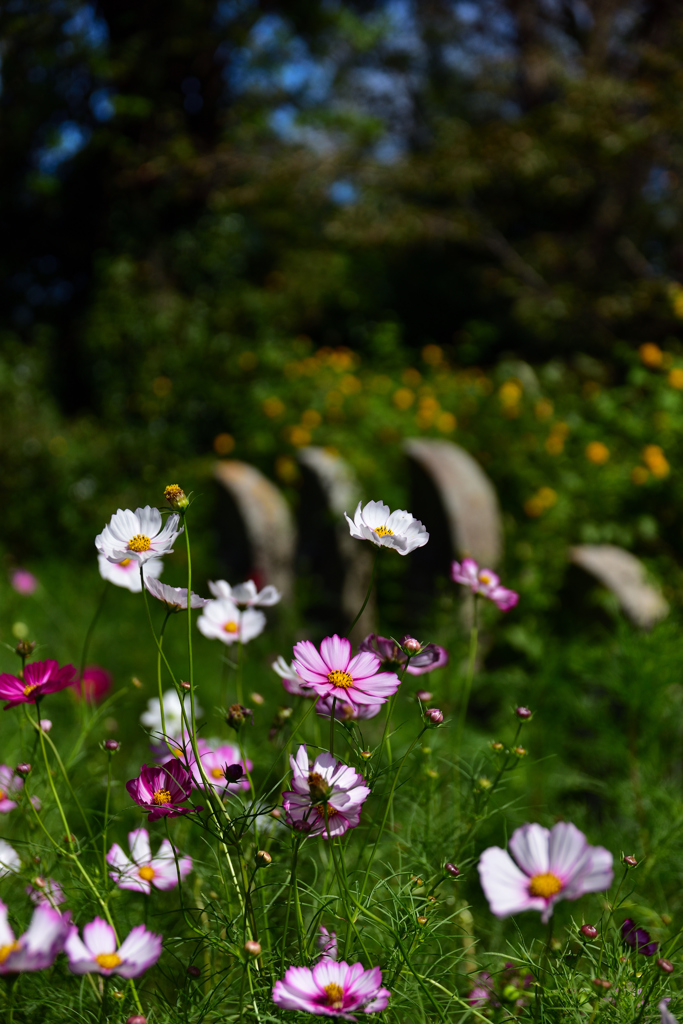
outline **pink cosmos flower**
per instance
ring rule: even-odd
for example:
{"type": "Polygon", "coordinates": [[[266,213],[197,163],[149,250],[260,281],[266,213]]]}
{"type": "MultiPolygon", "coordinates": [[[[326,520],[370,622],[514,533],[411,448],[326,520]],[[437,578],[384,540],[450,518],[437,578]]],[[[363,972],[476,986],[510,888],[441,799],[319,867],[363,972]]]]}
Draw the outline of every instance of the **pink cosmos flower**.
{"type": "Polygon", "coordinates": [[[507,845],[513,856],[499,847],[490,847],[482,853],[478,867],[481,884],[493,914],[502,918],[527,910],[539,910],[544,924],[549,920],[556,902],[563,899],[574,900],[587,893],[607,890],[613,881],[613,856],[606,848],[589,846],[584,834],[571,823],[558,822],[551,831],[535,823],[525,825],[515,830],[507,845]]]}
{"type": "Polygon", "coordinates": [[[272,997],[275,1004],[285,1009],[298,1010],[322,1016],[339,1017],[346,1020],[357,1020],[350,1011],[360,1010],[366,1013],[380,1012],[386,1008],[391,993],[382,986],[382,976],[379,966],[366,971],[360,963],[349,965],[345,961],[337,962],[324,957],[311,969],[307,967],[290,967],[286,972],[284,979],[277,981],[273,989],[272,997]]]}
{"type": "Polygon", "coordinates": [[[394,672],[378,673],[380,658],[369,652],[361,652],[351,658],[351,643],[335,634],[322,640],[319,653],[312,641],[301,641],[293,647],[295,658],[293,664],[303,681],[311,685],[317,694],[323,697],[329,696],[354,705],[374,705],[384,703],[398,688],[400,681],[394,672]]]}
{"type": "MultiPolygon", "coordinates": [[[[237,764],[244,772],[246,768],[250,772],[254,766],[248,758],[245,766],[238,747],[227,742],[212,749],[206,741],[200,740],[198,744],[199,756],[207,778],[214,787],[232,792],[250,789],[249,782],[246,776],[235,783],[226,777],[226,768],[237,764]]],[[[192,770],[195,783],[199,788],[203,788],[204,784],[199,767],[190,748],[188,752],[188,762],[192,770]]]]}
{"type": "Polygon", "coordinates": [[[678,1024],[677,1020],[669,1010],[668,1005],[670,1001],[670,997],[666,997],[659,1002],[658,1007],[660,1014],[660,1024],[678,1024]]]}
{"type": "Polygon", "coordinates": [[[97,973],[107,976],[115,974],[127,979],[138,977],[159,959],[162,949],[162,936],[150,932],[142,925],[135,926],[118,949],[114,929],[103,919],[97,917],[83,927],[83,940],[79,937],[77,926],[72,926],[64,947],[71,971],[76,974],[97,973]]]}
{"type": "MultiPolygon", "coordinates": [[[[98,702],[104,699],[112,687],[113,678],[110,672],[97,665],[92,665],[85,668],[83,674],[83,687],[86,699],[94,702],[98,702]]],[[[77,677],[70,684],[77,699],[81,698],[81,686],[77,677]]]]}
{"type": "Polygon", "coordinates": [[[192,869],[192,860],[190,856],[178,857],[178,868],[174,856],[174,849],[168,839],[163,839],[159,847],[156,857],[152,857],[149,834],[146,829],[140,828],[128,833],[130,860],[117,843],[113,844],[107,855],[107,861],[114,870],[109,873],[119,888],[150,894],[152,887],[161,890],[170,890],[178,884],[178,869],[183,880],[192,869]]]}
{"type": "Polygon", "coordinates": [[[306,744],[299,747],[296,757],[290,756],[290,763],[293,771],[292,790],[283,793],[283,805],[288,821],[295,829],[313,835],[322,835],[325,839],[329,838],[325,815],[331,836],[342,836],[348,829],[359,825],[362,805],[370,792],[361,775],[326,752],[319,755],[312,765],[309,761],[306,744]]]}
{"type": "Polygon", "coordinates": [[[61,668],[56,660],[47,660],[29,663],[25,666],[23,679],[7,673],[0,674],[0,698],[8,701],[4,708],[6,710],[22,703],[30,703],[35,704],[36,699],[63,689],[71,685],[75,670],[73,665],[69,664],[61,668]]]}
{"type": "Polygon", "coordinates": [[[17,939],[8,923],[8,907],[0,901],[0,974],[12,974],[25,971],[34,971],[46,969],[52,965],[57,955],[64,947],[65,941],[71,927],[70,912],[63,914],[46,905],[38,906],[34,912],[29,927],[26,932],[17,939]]]}
{"type": "MultiPolygon", "coordinates": [[[[421,648],[419,653],[411,657],[406,669],[407,673],[413,675],[421,675],[447,665],[449,658],[448,651],[436,644],[430,643],[421,648]]],[[[359,652],[369,652],[377,655],[383,663],[401,665],[406,664],[407,656],[396,644],[393,640],[370,633],[359,645],[359,652]]]]}
{"type": "Polygon", "coordinates": [[[29,571],[22,568],[18,568],[11,573],[10,580],[12,588],[18,593],[23,596],[32,595],[38,587],[38,580],[36,576],[29,571]]]}
{"type": "Polygon", "coordinates": [[[325,926],[320,925],[319,930],[319,935],[317,941],[318,948],[321,952],[320,959],[326,958],[335,961],[337,960],[338,952],[337,936],[335,931],[330,932],[325,926]]]}
{"type": "MultiPolygon", "coordinates": [[[[335,707],[335,720],[350,721],[360,719],[369,719],[375,717],[380,711],[382,707],[380,703],[369,705],[354,705],[346,701],[337,700],[335,707]]],[[[324,698],[319,698],[315,708],[316,714],[329,719],[331,715],[334,698],[329,696],[324,698]]]]}
{"type": "Polygon", "coordinates": [[[193,785],[192,776],[178,758],[171,758],[162,766],[142,766],[139,777],[126,783],[126,789],[133,800],[148,811],[150,822],[166,817],[177,816],[202,810],[202,807],[181,807],[180,804],[189,798],[193,785]]]}
{"type": "Polygon", "coordinates": [[[315,698],[317,694],[310,684],[304,682],[297,672],[293,663],[287,663],[283,656],[280,655],[275,662],[272,663],[271,668],[281,677],[283,687],[290,695],[311,698],[315,698]]]}
{"type": "Polygon", "coordinates": [[[515,607],[519,599],[519,594],[500,585],[499,577],[489,569],[479,569],[477,562],[470,558],[465,558],[462,563],[453,560],[451,568],[451,577],[453,581],[469,587],[474,594],[478,594],[493,601],[501,611],[506,612],[515,607]]]}
{"type": "Polygon", "coordinates": [[[67,899],[60,884],[53,879],[40,876],[36,876],[32,881],[31,885],[27,886],[25,890],[31,901],[37,906],[49,906],[55,909],[67,899]]]}
{"type": "Polygon", "coordinates": [[[6,813],[16,808],[17,804],[14,798],[19,795],[19,791],[23,788],[24,783],[22,778],[10,767],[5,765],[0,765],[0,813],[6,813]]]}

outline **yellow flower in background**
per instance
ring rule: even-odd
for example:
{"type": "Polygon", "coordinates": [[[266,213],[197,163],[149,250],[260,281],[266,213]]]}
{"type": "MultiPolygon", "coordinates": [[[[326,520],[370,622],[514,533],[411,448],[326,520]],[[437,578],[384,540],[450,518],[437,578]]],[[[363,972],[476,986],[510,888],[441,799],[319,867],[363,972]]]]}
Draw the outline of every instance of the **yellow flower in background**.
{"type": "Polygon", "coordinates": [[[569,432],[569,428],[567,424],[561,421],[557,421],[551,428],[551,432],[545,442],[545,447],[547,452],[552,455],[558,455],[562,453],[564,448],[565,440],[569,432]]]}
{"type": "Polygon", "coordinates": [[[499,389],[498,394],[504,415],[512,418],[519,415],[519,406],[523,393],[521,382],[516,379],[511,379],[504,382],[499,389]]]}
{"type": "Polygon", "coordinates": [[[585,452],[587,459],[597,465],[602,465],[606,463],[610,456],[609,450],[605,444],[599,441],[592,441],[586,447],[585,452]]]}
{"type": "Polygon", "coordinates": [[[219,455],[228,455],[235,449],[235,441],[232,435],[226,433],[222,433],[215,436],[213,443],[214,451],[219,455]]]}
{"type": "Polygon", "coordinates": [[[393,398],[394,405],[400,410],[403,411],[407,410],[413,403],[415,399],[415,395],[413,391],[407,388],[400,388],[394,393],[393,398]]]}
{"type": "Polygon", "coordinates": [[[315,410],[306,410],[301,417],[301,423],[303,427],[310,429],[314,429],[319,426],[322,421],[321,415],[315,410]]]}
{"type": "Polygon", "coordinates": [[[538,420],[543,421],[548,419],[553,415],[554,407],[552,402],[546,398],[542,398],[537,401],[534,408],[535,415],[538,420]]]}
{"type": "Polygon", "coordinates": [[[669,298],[671,302],[674,315],[679,318],[683,318],[683,287],[677,282],[673,282],[669,285],[668,292],[669,298]]]}
{"type": "Polygon", "coordinates": [[[639,347],[638,351],[643,364],[651,368],[659,368],[662,364],[664,355],[660,347],[653,343],[647,342],[639,347]]]}
{"type": "Polygon", "coordinates": [[[358,377],[348,374],[341,378],[338,386],[341,391],[346,395],[354,394],[362,390],[362,384],[358,377]]]}
{"type": "Polygon", "coordinates": [[[284,413],[286,408],[283,402],[278,397],[271,397],[266,399],[262,403],[262,409],[266,416],[270,418],[274,418],[278,417],[284,413]]]}
{"type": "Polygon", "coordinates": [[[291,444],[296,447],[305,447],[309,445],[312,439],[310,431],[300,426],[296,425],[289,428],[288,433],[288,439],[291,444]]]}
{"type": "Polygon", "coordinates": [[[436,426],[438,430],[444,433],[449,433],[454,431],[457,426],[457,419],[451,412],[443,412],[436,418],[436,426]]]}
{"type": "Polygon", "coordinates": [[[402,381],[406,386],[415,388],[422,382],[422,376],[418,370],[414,368],[407,368],[402,374],[402,381]]]}
{"type": "Polygon", "coordinates": [[[557,495],[556,491],[549,487],[541,487],[534,495],[525,502],[524,507],[526,514],[532,518],[536,518],[555,505],[557,501],[557,495]]]}
{"type": "Polygon", "coordinates": [[[643,460],[650,471],[654,476],[661,479],[666,477],[670,471],[670,466],[665,456],[661,447],[657,445],[647,445],[643,451],[643,460]]]}
{"type": "Polygon", "coordinates": [[[668,381],[671,386],[682,391],[683,387],[683,368],[675,367],[669,372],[668,381]]]}
{"type": "Polygon", "coordinates": [[[433,344],[427,344],[422,350],[422,358],[427,365],[435,367],[439,365],[444,361],[443,356],[443,351],[440,346],[433,344]]]}
{"type": "Polygon", "coordinates": [[[290,456],[283,455],[278,457],[275,462],[275,472],[279,479],[286,483],[293,483],[299,476],[299,468],[297,462],[290,456]]]}
{"type": "Polygon", "coordinates": [[[631,474],[631,479],[633,483],[639,486],[645,484],[650,475],[648,469],[642,466],[635,466],[631,474]]]}

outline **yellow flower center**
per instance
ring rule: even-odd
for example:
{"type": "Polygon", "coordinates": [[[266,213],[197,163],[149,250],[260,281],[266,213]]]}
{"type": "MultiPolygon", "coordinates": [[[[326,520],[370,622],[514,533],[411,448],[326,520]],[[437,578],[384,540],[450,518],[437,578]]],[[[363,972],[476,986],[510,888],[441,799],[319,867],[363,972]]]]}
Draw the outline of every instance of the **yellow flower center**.
{"type": "Polygon", "coordinates": [[[224,770],[218,767],[214,767],[210,773],[213,778],[218,779],[224,778],[225,776],[224,770]]]}
{"type": "MultiPolygon", "coordinates": [[[[339,811],[331,805],[327,804],[326,808],[327,814],[328,819],[333,817],[340,813],[339,811]]],[[[324,819],[325,816],[325,805],[321,803],[320,804],[314,805],[316,809],[324,819]]]]}
{"type": "Polygon", "coordinates": [[[479,579],[481,583],[488,584],[492,581],[490,575],[482,571],[479,575],[479,579]]]}
{"type": "Polygon", "coordinates": [[[239,630],[239,623],[232,621],[229,622],[224,625],[224,630],[228,633],[237,633],[239,630]]]}
{"type": "Polygon", "coordinates": [[[2,964],[12,952],[20,948],[19,942],[15,941],[8,944],[0,946],[0,964],[2,964]]]}
{"type": "Polygon", "coordinates": [[[126,567],[131,563],[131,559],[127,558],[118,563],[121,567],[126,567]]]}
{"type": "Polygon", "coordinates": [[[167,486],[164,491],[164,497],[170,502],[176,500],[183,495],[183,490],[178,484],[167,486]]]}
{"type": "Polygon", "coordinates": [[[376,528],[375,528],[374,532],[379,536],[393,535],[393,530],[385,526],[381,526],[376,528]]]}
{"type": "Polygon", "coordinates": [[[347,672],[337,670],[328,673],[328,682],[338,687],[348,688],[353,685],[353,677],[347,672]]]}
{"type": "Polygon", "coordinates": [[[137,534],[129,540],[128,547],[130,551],[141,552],[149,550],[151,547],[151,542],[150,538],[144,535],[137,534]]]}
{"type": "Polygon", "coordinates": [[[343,1004],[344,992],[342,987],[334,982],[324,987],[324,992],[325,991],[327,998],[326,1002],[329,1007],[335,1009],[343,1009],[343,1004]]]}
{"type": "Polygon", "coordinates": [[[0,801],[1,801],[5,800],[7,795],[5,791],[1,790],[0,791],[0,801]]]}
{"type": "Polygon", "coordinates": [[[541,873],[532,877],[529,886],[529,895],[536,897],[548,898],[560,892],[563,888],[563,884],[557,876],[551,873],[541,873]]]}
{"type": "Polygon", "coordinates": [[[146,881],[151,881],[155,876],[155,872],[153,868],[149,865],[145,865],[138,870],[139,877],[146,881]]]}
{"type": "Polygon", "coordinates": [[[117,954],[110,953],[108,954],[99,954],[94,959],[100,966],[106,969],[113,969],[123,962],[117,954]]]}
{"type": "Polygon", "coordinates": [[[31,684],[25,686],[23,690],[24,696],[28,696],[37,688],[39,684],[31,684]]]}
{"type": "Polygon", "coordinates": [[[153,803],[156,805],[162,805],[167,804],[171,802],[171,796],[170,791],[166,790],[160,790],[154,792],[153,797],[153,803]]]}

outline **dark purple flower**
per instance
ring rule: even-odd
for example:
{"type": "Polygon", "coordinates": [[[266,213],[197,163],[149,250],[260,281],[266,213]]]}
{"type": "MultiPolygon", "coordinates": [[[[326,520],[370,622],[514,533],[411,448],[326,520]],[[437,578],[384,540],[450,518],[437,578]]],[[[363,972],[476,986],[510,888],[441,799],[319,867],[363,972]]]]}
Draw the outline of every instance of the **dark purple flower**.
{"type": "Polygon", "coordinates": [[[646,956],[650,956],[654,955],[658,948],[658,943],[652,940],[648,931],[642,928],[637,927],[635,923],[632,919],[627,918],[623,923],[621,929],[622,938],[624,942],[639,953],[646,956]]]}
{"type": "MultiPolygon", "coordinates": [[[[402,665],[407,661],[407,656],[393,640],[374,634],[370,634],[359,644],[359,652],[365,652],[374,654],[379,657],[383,663],[390,663],[394,665],[402,665]]],[[[412,657],[406,669],[407,673],[413,675],[421,675],[447,665],[449,657],[445,649],[435,644],[431,643],[424,646],[420,653],[412,657]]]]}
{"type": "Polygon", "coordinates": [[[186,770],[179,758],[172,758],[160,767],[156,766],[150,767],[143,765],[139,777],[126,783],[126,789],[133,800],[148,811],[150,822],[166,817],[176,816],[202,810],[202,807],[190,808],[178,806],[189,798],[193,786],[192,773],[186,770]]]}

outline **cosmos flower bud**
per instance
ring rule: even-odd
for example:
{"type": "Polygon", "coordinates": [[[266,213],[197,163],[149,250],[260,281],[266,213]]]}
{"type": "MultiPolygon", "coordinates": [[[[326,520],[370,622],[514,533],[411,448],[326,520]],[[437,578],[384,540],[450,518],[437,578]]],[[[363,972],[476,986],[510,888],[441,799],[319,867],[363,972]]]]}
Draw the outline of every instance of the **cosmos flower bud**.
{"type": "Polygon", "coordinates": [[[401,644],[405,652],[412,655],[418,653],[421,648],[421,643],[417,640],[409,636],[406,636],[402,639],[401,644]]]}
{"type": "Polygon", "coordinates": [[[147,1018],[142,1015],[133,1015],[126,1019],[126,1024],[147,1024],[147,1018]]]}
{"type": "Polygon", "coordinates": [[[112,739],[108,739],[103,744],[104,748],[107,752],[112,753],[117,752],[120,748],[120,742],[116,740],[112,739]]]}
{"type": "Polygon", "coordinates": [[[444,717],[442,712],[436,708],[425,710],[424,717],[425,725],[433,727],[437,727],[443,723],[444,717]]]}
{"type": "Polygon", "coordinates": [[[372,751],[366,750],[360,752],[360,757],[367,761],[373,756],[372,751]]]}
{"type": "Polygon", "coordinates": [[[16,774],[25,777],[29,775],[32,769],[31,764],[22,762],[17,765],[15,769],[16,774]]]}
{"type": "Polygon", "coordinates": [[[258,867],[266,867],[272,863],[272,857],[266,850],[261,850],[257,852],[255,859],[258,867]]]}
{"type": "Polygon", "coordinates": [[[229,707],[226,719],[227,724],[236,731],[240,730],[249,716],[253,717],[252,711],[239,704],[234,704],[229,707]]]}
{"type": "Polygon", "coordinates": [[[512,751],[516,756],[521,758],[526,756],[528,752],[524,747],[520,746],[515,746],[512,751]]]}
{"type": "Polygon", "coordinates": [[[41,730],[45,733],[51,732],[52,727],[52,721],[47,719],[41,719],[39,723],[41,730]]]}
{"type": "Polygon", "coordinates": [[[426,925],[428,921],[427,917],[421,915],[417,917],[417,924],[421,926],[422,926],[426,925]]]}
{"type": "Polygon", "coordinates": [[[164,496],[173,510],[185,510],[189,505],[189,500],[180,486],[175,484],[166,487],[164,491],[164,496]]]}
{"type": "Polygon", "coordinates": [[[240,764],[232,764],[230,765],[226,765],[224,769],[224,776],[228,783],[235,783],[239,781],[243,778],[244,774],[243,766],[240,764]]]}
{"type": "Polygon", "coordinates": [[[493,751],[498,752],[502,752],[505,748],[503,742],[496,741],[491,743],[491,747],[493,751]]]}
{"type": "Polygon", "coordinates": [[[656,961],[658,967],[662,972],[666,974],[670,974],[674,972],[674,967],[672,963],[664,958],[661,958],[656,961]]]}
{"type": "Polygon", "coordinates": [[[627,855],[623,857],[623,863],[629,868],[635,868],[638,863],[637,859],[631,855],[627,855]]]}
{"type": "Polygon", "coordinates": [[[36,642],[24,640],[19,640],[15,649],[17,655],[22,658],[29,657],[33,652],[36,646],[36,642]]]}
{"type": "Polygon", "coordinates": [[[457,866],[450,862],[447,862],[444,866],[444,870],[453,877],[458,877],[460,873],[460,870],[457,866]]]}
{"type": "Polygon", "coordinates": [[[611,988],[611,982],[605,979],[595,978],[591,980],[595,986],[600,988],[607,989],[611,988]]]}
{"type": "Polygon", "coordinates": [[[252,702],[259,706],[263,705],[265,702],[265,698],[261,694],[254,692],[249,695],[252,702]]]}
{"type": "Polygon", "coordinates": [[[181,680],[179,685],[183,689],[187,691],[191,690],[191,683],[188,681],[183,681],[181,680]]]}
{"type": "Polygon", "coordinates": [[[191,978],[197,978],[201,976],[201,972],[200,968],[195,965],[189,965],[186,972],[191,978]]]}
{"type": "Polygon", "coordinates": [[[244,949],[247,954],[251,956],[256,957],[261,954],[262,948],[258,941],[251,940],[247,940],[244,945],[244,949]]]}
{"type": "Polygon", "coordinates": [[[416,698],[423,703],[427,703],[433,698],[433,694],[431,692],[424,690],[418,690],[416,693],[416,698]]]}
{"type": "Polygon", "coordinates": [[[279,807],[274,807],[269,813],[273,818],[278,819],[282,816],[282,811],[279,807]]]}
{"type": "Polygon", "coordinates": [[[531,718],[533,714],[531,710],[522,706],[520,706],[515,709],[515,714],[517,718],[521,721],[527,721],[531,718]]]}
{"type": "Polygon", "coordinates": [[[596,927],[588,924],[584,924],[580,930],[583,936],[588,939],[596,939],[598,932],[596,927]]]}

